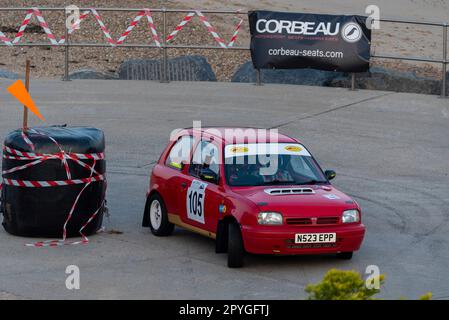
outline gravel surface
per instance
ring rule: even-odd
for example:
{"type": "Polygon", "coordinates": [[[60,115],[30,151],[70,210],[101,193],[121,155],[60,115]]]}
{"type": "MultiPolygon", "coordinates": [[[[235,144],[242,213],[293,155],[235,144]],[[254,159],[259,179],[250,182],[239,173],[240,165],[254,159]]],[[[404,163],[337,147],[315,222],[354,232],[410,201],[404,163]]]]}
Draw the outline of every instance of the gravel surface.
{"type": "MultiPolygon", "coordinates": [[[[27,58],[32,58],[33,77],[55,77],[62,76],[64,71],[64,48],[40,47],[42,48],[17,47],[11,48],[1,47],[0,68],[22,73],[24,63],[27,58]]],[[[162,57],[161,50],[140,48],[135,49],[127,48],[70,48],[70,67],[71,71],[84,68],[92,68],[104,71],[115,72],[124,60],[132,58],[144,58],[153,59],[162,57]]],[[[219,80],[229,80],[238,66],[250,59],[249,52],[213,50],[204,50],[170,49],[168,57],[176,57],[182,55],[204,55],[212,66],[219,80]]],[[[196,16],[177,36],[173,44],[208,45],[213,46],[217,44],[196,16]]],[[[110,0],[106,1],[89,1],[89,5],[93,7],[100,7],[161,8],[165,6],[172,8],[189,8],[184,5],[170,1],[125,1],[110,0]]],[[[105,43],[105,39],[97,23],[93,17],[88,17],[83,22],[80,29],[75,32],[71,38],[72,42],[105,43]]],[[[114,39],[118,39],[121,34],[126,30],[136,13],[99,12],[103,19],[114,39]]],[[[10,38],[14,37],[25,15],[25,12],[0,12],[2,30],[10,38]]],[[[35,1],[18,1],[6,0],[1,2],[1,7],[33,6],[64,7],[69,3],[81,6],[86,5],[83,1],[61,1],[57,0],[35,1]]],[[[228,24],[236,25],[238,21],[236,17],[231,15],[223,18],[217,15],[209,14],[208,18],[226,41],[230,39],[234,30],[233,26],[227,28],[228,24]]],[[[130,33],[125,43],[129,44],[134,43],[140,44],[151,42],[151,31],[142,19],[137,27],[130,33]]],[[[58,40],[64,33],[64,14],[57,12],[46,12],[42,14],[58,40]]],[[[21,42],[30,41],[48,41],[45,34],[37,24],[37,20],[34,17],[21,42]]],[[[167,29],[171,32],[183,18],[185,14],[169,14],[167,29]]],[[[160,36],[162,36],[162,13],[154,13],[153,17],[160,36]]],[[[248,46],[248,35],[244,35],[243,41],[235,44],[248,46]]],[[[246,21],[241,30],[248,29],[246,21]]]]}

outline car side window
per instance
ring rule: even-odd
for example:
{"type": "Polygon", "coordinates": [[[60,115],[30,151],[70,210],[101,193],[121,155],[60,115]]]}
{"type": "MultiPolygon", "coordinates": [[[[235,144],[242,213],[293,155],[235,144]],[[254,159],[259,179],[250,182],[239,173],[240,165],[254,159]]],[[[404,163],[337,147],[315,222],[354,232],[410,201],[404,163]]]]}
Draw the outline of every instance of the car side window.
{"type": "Polygon", "coordinates": [[[194,141],[192,136],[182,136],[174,145],[171,150],[166,160],[165,164],[170,167],[180,170],[182,169],[182,163],[188,163],[190,160],[191,151],[193,146],[193,141],[194,141]]]}
{"type": "Polygon", "coordinates": [[[190,166],[189,173],[196,177],[200,177],[201,170],[208,170],[213,173],[219,178],[220,173],[219,158],[219,151],[217,146],[212,143],[208,141],[201,141],[198,145],[193,155],[192,162],[190,166]]]}

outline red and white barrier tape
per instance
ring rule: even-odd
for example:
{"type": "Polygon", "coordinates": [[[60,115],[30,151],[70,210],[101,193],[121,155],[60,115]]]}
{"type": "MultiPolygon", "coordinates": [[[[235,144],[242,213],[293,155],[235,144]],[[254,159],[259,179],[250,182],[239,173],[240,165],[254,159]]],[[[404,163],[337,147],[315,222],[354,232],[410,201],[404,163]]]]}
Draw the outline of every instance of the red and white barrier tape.
{"type": "Polygon", "coordinates": [[[214,39],[221,47],[226,49],[228,47],[227,46],[224,41],[218,33],[208,20],[200,11],[196,11],[196,13],[200,18],[200,20],[205,26],[214,39]]]}
{"type": "Polygon", "coordinates": [[[58,42],[57,42],[55,37],[49,27],[42,15],[42,13],[37,8],[33,8],[30,10],[28,10],[25,18],[21,25],[17,34],[12,42],[12,44],[17,44],[21,39],[33,16],[37,16],[36,17],[40,25],[43,29],[46,34],[52,45],[58,45],[58,42]]]}
{"type": "MultiPolygon", "coordinates": [[[[143,9],[133,20],[125,32],[121,35],[117,41],[113,39],[110,32],[96,9],[92,8],[81,14],[78,20],[74,22],[68,32],[70,36],[75,30],[79,29],[81,22],[92,12],[101,29],[108,43],[112,46],[122,45],[129,34],[143,17],[146,17],[152,33],[152,37],[157,46],[161,48],[161,42],[157,32],[157,29],[154,23],[150,9],[143,9]]],[[[19,43],[23,36],[25,31],[34,15],[46,34],[52,45],[64,45],[66,41],[65,35],[58,42],[55,37],[38,8],[33,8],[28,10],[24,20],[21,25],[17,34],[13,40],[9,39],[5,34],[0,31],[0,41],[4,42],[7,46],[12,46],[19,43]]],[[[243,21],[243,19],[240,20],[229,43],[227,45],[218,33],[202,12],[198,11],[188,13],[171,34],[166,38],[166,42],[172,41],[176,36],[195,15],[199,16],[201,21],[218,44],[223,48],[228,48],[233,46],[238,37],[243,21]]]]}
{"type": "Polygon", "coordinates": [[[27,131],[22,131],[22,137],[27,144],[35,151],[35,147],[27,133],[32,133],[37,135],[44,136],[51,140],[58,148],[60,152],[53,154],[46,154],[22,152],[9,147],[4,146],[4,158],[8,159],[29,161],[36,160],[29,163],[6,170],[2,170],[3,180],[3,184],[0,184],[0,192],[4,184],[9,186],[35,188],[55,187],[82,184],[86,184],[77,196],[73,204],[63,227],[63,239],[59,240],[54,240],[42,241],[30,244],[26,244],[26,246],[39,247],[53,247],[66,245],[87,244],[90,240],[82,233],[85,228],[97,215],[106,202],[104,198],[100,206],[90,217],[87,222],[83,225],[79,231],[82,238],[80,241],[67,241],[67,232],[66,228],[68,223],[72,217],[81,196],[88,186],[94,182],[103,181],[107,182],[104,175],[98,173],[95,169],[97,160],[105,160],[104,153],[85,154],[65,153],[61,146],[56,140],[49,136],[34,129],[27,129],[27,131]],[[60,159],[65,168],[68,179],[61,181],[33,181],[17,180],[5,178],[7,174],[20,171],[37,165],[46,161],[60,159]],[[89,170],[90,174],[88,178],[76,179],[71,179],[71,175],[67,160],[71,160],[84,168],[89,170]],[[80,160],[93,160],[92,166],[80,160]]]}
{"type": "Polygon", "coordinates": [[[134,19],[130,25],[127,29],[121,36],[118,40],[116,44],[119,45],[123,43],[129,34],[135,27],[140,20],[144,17],[146,17],[148,21],[149,26],[151,30],[154,42],[155,42],[158,47],[161,47],[160,39],[157,33],[156,27],[155,27],[151,12],[149,9],[144,9],[143,11],[139,12],[139,13],[134,19]]]}
{"type": "Polygon", "coordinates": [[[33,151],[35,150],[35,146],[34,145],[22,129],[21,136],[22,134],[22,137],[28,146],[30,146],[30,147],[33,151]]]}
{"type": "Polygon", "coordinates": [[[166,42],[172,41],[176,36],[185,26],[189,22],[190,22],[195,15],[199,16],[201,22],[204,24],[208,31],[213,37],[216,42],[223,48],[228,48],[233,47],[238,37],[242,25],[244,21],[243,19],[240,19],[231,38],[231,39],[227,46],[225,42],[202,12],[197,10],[198,11],[188,13],[181,22],[170,35],[166,38],[166,42]]]}
{"type": "Polygon", "coordinates": [[[0,31],[0,41],[5,43],[8,46],[13,46],[13,44],[11,40],[11,39],[8,38],[4,33],[0,31]]]}
{"type": "Polygon", "coordinates": [[[5,185],[20,187],[39,188],[51,187],[66,186],[81,184],[85,184],[94,182],[105,181],[105,175],[98,175],[87,178],[77,179],[57,181],[35,181],[17,180],[4,178],[3,181],[5,185]]]}
{"type": "Polygon", "coordinates": [[[191,12],[185,16],[181,22],[170,35],[166,38],[166,42],[168,42],[172,41],[175,37],[184,27],[195,15],[195,13],[191,12]]]}
{"type": "MultiPolygon", "coordinates": [[[[57,146],[60,151],[57,155],[58,155],[58,157],[61,161],[65,169],[67,175],[67,179],[71,181],[71,174],[70,169],[67,162],[67,157],[64,151],[61,146],[56,140],[51,137],[41,133],[33,129],[26,129],[27,132],[33,133],[37,135],[46,137],[50,140],[57,146]]],[[[24,129],[21,133],[22,137],[27,144],[33,151],[35,150],[35,146],[34,145],[28,137],[24,129]]],[[[35,163],[37,164],[41,162],[43,162],[42,161],[35,163]]]]}
{"type": "MultiPolygon", "coordinates": [[[[89,15],[91,11],[89,10],[87,10],[80,14],[79,18],[72,24],[71,28],[69,28],[68,33],[70,35],[75,31],[79,29],[80,27],[80,23],[89,15]]],[[[60,42],[59,40],[58,44],[61,45],[65,44],[66,40],[65,36],[62,36],[60,42]]]]}
{"type": "MultiPolygon", "coordinates": [[[[119,45],[123,43],[129,34],[135,27],[140,20],[144,17],[146,17],[152,33],[153,39],[157,46],[159,47],[161,46],[160,41],[152,16],[151,11],[147,9],[142,10],[133,20],[130,25],[127,29],[120,37],[116,42],[113,40],[101,17],[95,9],[90,9],[90,10],[83,12],[80,16],[78,20],[74,22],[74,23],[69,30],[68,33],[71,34],[79,28],[82,21],[92,12],[99,24],[109,44],[113,46],[119,45]]],[[[59,42],[60,45],[64,44],[66,40],[64,35],[59,42]]]]}
{"type": "MultiPolygon", "coordinates": [[[[2,156],[6,159],[19,160],[32,160],[37,158],[44,157],[54,156],[56,154],[52,154],[32,153],[22,152],[6,146],[4,146],[3,149],[6,153],[9,153],[13,155],[9,155],[5,154],[2,156]]],[[[76,159],[83,160],[104,160],[105,158],[104,153],[78,154],[80,153],[66,153],[66,155],[76,159]]]]}
{"type": "Polygon", "coordinates": [[[111,35],[109,31],[106,27],[100,16],[96,10],[92,8],[91,11],[96,19],[98,23],[106,38],[106,40],[110,45],[115,46],[116,44],[111,35]]]}
{"type": "Polygon", "coordinates": [[[231,40],[228,45],[229,48],[233,47],[238,37],[239,33],[241,29],[241,27],[244,21],[243,19],[240,19],[239,23],[236,26],[236,28],[231,39],[231,40]]]}

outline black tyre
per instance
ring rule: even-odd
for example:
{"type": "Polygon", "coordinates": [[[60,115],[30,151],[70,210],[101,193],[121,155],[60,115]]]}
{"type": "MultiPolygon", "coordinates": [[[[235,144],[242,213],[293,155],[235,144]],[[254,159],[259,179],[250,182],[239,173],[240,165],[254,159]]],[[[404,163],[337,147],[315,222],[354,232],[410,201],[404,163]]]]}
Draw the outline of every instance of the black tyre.
{"type": "Polygon", "coordinates": [[[216,247],[216,252],[217,254],[222,253],[227,253],[228,251],[228,225],[226,221],[219,221],[218,224],[217,228],[216,247]]]}
{"type": "Polygon", "coordinates": [[[239,224],[234,222],[229,224],[228,231],[228,268],[239,268],[243,266],[244,262],[244,254],[245,254],[242,236],[239,224]]]}
{"type": "Polygon", "coordinates": [[[341,252],[337,254],[337,258],[344,260],[348,260],[352,259],[353,255],[353,252],[341,252]]]}
{"type": "Polygon", "coordinates": [[[18,235],[18,230],[16,218],[14,212],[12,212],[12,210],[11,206],[9,206],[9,210],[7,210],[6,205],[2,202],[0,202],[1,207],[0,210],[3,214],[3,220],[2,224],[5,230],[9,233],[13,235],[18,235]]]}
{"type": "Polygon", "coordinates": [[[147,207],[149,218],[148,216],[149,222],[149,226],[152,233],[157,236],[167,236],[171,235],[174,229],[174,225],[169,222],[167,213],[165,205],[162,199],[159,195],[155,194],[149,198],[147,203],[148,207],[147,207]]]}

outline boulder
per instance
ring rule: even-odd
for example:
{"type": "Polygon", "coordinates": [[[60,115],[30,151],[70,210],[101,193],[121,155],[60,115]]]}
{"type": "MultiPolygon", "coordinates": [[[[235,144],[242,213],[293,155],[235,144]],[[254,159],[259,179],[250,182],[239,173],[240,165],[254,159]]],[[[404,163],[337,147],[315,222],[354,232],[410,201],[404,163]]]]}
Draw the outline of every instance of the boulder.
{"type": "MultiPolygon", "coordinates": [[[[183,56],[168,60],[167,66],[168,70],[168,81],[217,81],[216,76],[206,58],[202,56],[183,56]]],[[[161,76],[162,64],[161,60],[153,60],[135,59],[133,60],[127,60],[122,63],[118,71],[119,78],[123,80],[161,80],[161,76]]]]}
{"type": "MultiPolygon", "coordinates": [[[[275,69],[271,70],[267,69],[263,69],[261,72],[262,83],[290,84],[320,86],[328,86],[333,79],[338,78],[348,78],[348,74],[340,72],[324,71],[312,69],[292,69],[288,70],[282,69],[275,69]]],[[[256,71],[252,63],[253,62],[247,62],[239,68],[232,78],[232,82],[243,82],[256,83],[256,71]]]]}
{"type": "Polygon", "coordinates": [[[16,80],[21,78],[18,74],[11,72],[7,70],[1,70],[0,68],[0,78],[4,78],[9,79],[16,80]]]}
{"type": "MultiPolygon", "coordinates": [[[[418,76],[413,72],[404,72],[387,69],[379,67],[372,67],[368,72],[356,74],[356,88],[363,89],[404,92],[428,94],[433,94],[437,95],[441,94],[441,80],[437,79],[418,76]]],[[[351,84],[351,75],[348,73],[325,71],[311,69],[271,70],[263,69],[261,72],[262,83],[294,84],[319,86],[342,87],[350,88],[351,84]]],[[[232,78],[232,82],[245,82],[256,83],[256,71],[253,66],[252,62],[247,62],[239,68],[232,78]]],[[[448,84],[448,95],[449,93],[449,72],[447,76],[448,84]]]]}
{"type": "Polygon", "coordinates": [[[69,78],[72,80],[79,79],[86,79],[105,80],[117,80],[118,78],[117,74],[106,72],[102,72],[91,69],[82,69],[73,72],[69,74],[69,78]]]}
{"type": "MultiPolygon", "coordinates": [[[[421,77],[412,72],[403,72],[377,67],[372,67],[369,72],[357,74],[356,77],[356,88],[363,89],[377,90],[414,93],[430,94],[441,95],[441,81],[437,79],[421,77]]],[[[350,78],[343,78],[339,77],[331,81],[330,86],[335,87],[350,87],[351,83],[350,78]]]]}

